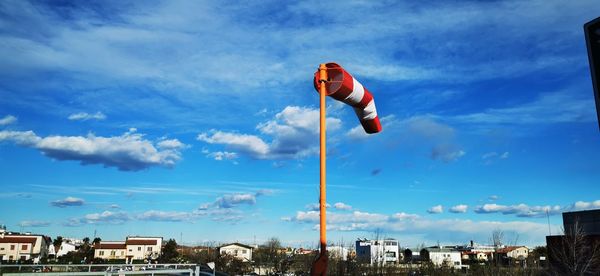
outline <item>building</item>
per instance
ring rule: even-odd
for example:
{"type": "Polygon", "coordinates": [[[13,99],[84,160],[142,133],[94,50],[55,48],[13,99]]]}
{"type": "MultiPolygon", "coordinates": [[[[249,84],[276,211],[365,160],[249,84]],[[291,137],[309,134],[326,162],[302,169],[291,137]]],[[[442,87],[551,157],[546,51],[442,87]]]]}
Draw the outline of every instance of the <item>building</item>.
{"type": "Polygon", "coordinates": [[[126,245],[124,241],[102,241],[95,244],[94,247],[94,258],[109,260],[121,259],[124,260],[126,259],[126,253],[127,249],[126,245]]]}
{"type": "Polygon", "coordinates": [[[162,237],[148,237],[130,236],[124,241],[102,241],[94,245],[94,257],[107,260],[120,259],[126,260],[126,263],[131,263],[135,260],[155,260],[161,255],[162,249],[162,237]]]}
{"type": "Polygon", "coordinates": [[[563,274],[596,275],[600,274],[600,235],[600,209],[592,210],[570,212],[566,212],[562,214],[563,218],[564,235],[546,236],[548,258],[548,265],[555,271],[563,274]]]}
{"type": "Polygon", "coordinates": [[[524,246],[505,246],[507,247],[497,249],[496,252],[497,258],[501,259],[502,258],[510,258],[516,260],[525,260],[528,256],[529,252],[529,248],[528,248],[524,246]]]}
{"type": "Polygon", "coordinates": [[[356,240],[356,255],[359,262],[372,264],[379,264],[383,265],[388,264],[397,264],[401,260],[400,251],[399,252],[400,245],[397,239],[393,239],[373,240],[361,239],[356,240]]]}
{"type": "Polygon", "coordinates": [[[461,253],[456,250],[451,248],[435,247],[429,247],[421,250],[420,252],[421,260],[424,261],[429,261],[436,266],[454,267],[455,268],[460,269],[462,264],[461,259],[461,253]]]}
{"type": "Polygon", "coordinates": [[[328,246],[327,249],[328,254],[330,259],[334,259],[346,261],[347,260],[350,253],[350,251],[348,248],[341,246],[328,246]]]}
{"type": "Polygon", "coordinates": [[[127,251],[126,253],[127,259],[129,263],[133,260],[153,260],[157,259],[160,255],[162,251],[162,237],[149,237],[129,236],[125,242],[127,251]]]}
{"type": "Polygon", "coordinates": [[[253,248],[250,246],[239,243],[230,243],[219,247],[219,253],[222,255],[229,255],[239,259],[245,262],[253,261],[252,260],[252,252],[253,248]]]}
{"type": "Polygon", "coordinates": [[[3,226],[0,230],[0,260],[4,262],[7,261],[32,261],[37,264],[41,259],[48,256],[48,249],[50,242],[50,238],[42,235],[23,234],[8,232],[3,226]]]}
{"type": "Polygon", "coordinates": [[[49,255],[52,255],[56,257],[64,256],[70,252],[74,252],[78,250],[81,245],[83,244],[83,240],[67,238],[63,239],[61,245],[57,247],[51,244],[49,246],[49,255]]]}

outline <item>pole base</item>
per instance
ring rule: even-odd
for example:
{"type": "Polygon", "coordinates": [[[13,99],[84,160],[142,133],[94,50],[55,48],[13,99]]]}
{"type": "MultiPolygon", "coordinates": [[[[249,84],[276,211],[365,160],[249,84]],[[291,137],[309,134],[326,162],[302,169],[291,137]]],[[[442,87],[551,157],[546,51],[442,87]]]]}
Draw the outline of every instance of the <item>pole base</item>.
{"type": "Polygon", "coordinates": [[[317,259],[313,262],[313,266],[311,268],[311,276],[325,276],[327,272],[328,262],[328,257],[327,253],[323,254],[320,254],[317,259]]]}

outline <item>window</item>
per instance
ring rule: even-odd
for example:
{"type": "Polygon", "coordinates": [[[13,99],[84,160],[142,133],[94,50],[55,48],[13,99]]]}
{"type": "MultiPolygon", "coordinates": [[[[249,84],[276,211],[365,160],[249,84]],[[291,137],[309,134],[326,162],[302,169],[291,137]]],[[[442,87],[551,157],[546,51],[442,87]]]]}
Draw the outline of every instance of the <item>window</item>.
{"type": "Polygon", "coordinates": [[[147,251],[152,251],[152,247],[147,247],[147,251]]]}
{"type": "Polygon", "coordinates": [[[113,250],[112,252],[111,250],[111,256],[115,256],[116,254],[117,253],[113,250]]]}
{"type": "Polygon", "coordinates": [[[21,247],[21,250],[27,250],[28,246],[27,244],[23,244],[21,247]]]}
{"type": "Polygon", "coordinates": [[[141,247],[138,247],[138,251],[141,251],[141,247]]]}
{"type": "Polygon", "coordinates": [[[6,249],[4,248],[0,248],[1,251],[4,251],[6,249]]]}
{"type": "Polygon", "coordinates": [[[242,253],[245,254],[247,253],[247,250],[243,249],[245,250],[242,250],[242,253]]]}
{"type": "Polygon", "coordinates": [[[10,248],[10,250],[14,250],[15,249],[15,245],[11,245],[10,248]]]}
{"type": "Polygon", "coordinates": [[[128,251],[131,252],[132,252],[132,251],[131,247],[128,251]]]}
{"type": "Polygon", "coordinates": [[[102,251],[99,251],[99,256],[103,256],[104,255],[104,251],[100,250],[102,251]]]}

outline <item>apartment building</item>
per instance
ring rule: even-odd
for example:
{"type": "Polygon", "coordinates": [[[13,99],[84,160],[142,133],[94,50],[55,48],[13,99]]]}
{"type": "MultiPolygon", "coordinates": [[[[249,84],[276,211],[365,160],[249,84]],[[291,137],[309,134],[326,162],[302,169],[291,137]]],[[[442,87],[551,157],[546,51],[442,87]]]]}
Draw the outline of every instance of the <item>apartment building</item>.
{"type": "Polygon", "coordinates": [[[364,263],[375,264],[375,263],[383,265],[388,264],[397,264],[401,259],[399,248],[400,245],[397,239],[368,240],[366,239],[358,239],[356,242],[356,256],[359,261],[364,263]]]}

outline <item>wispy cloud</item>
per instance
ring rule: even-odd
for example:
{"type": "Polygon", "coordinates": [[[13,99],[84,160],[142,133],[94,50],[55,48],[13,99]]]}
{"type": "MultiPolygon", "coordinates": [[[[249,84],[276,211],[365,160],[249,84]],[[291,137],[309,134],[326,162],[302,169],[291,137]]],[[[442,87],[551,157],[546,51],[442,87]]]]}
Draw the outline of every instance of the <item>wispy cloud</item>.
{"type": "Polygon", "coordinates": [[[17,122],[17,118],[14,116],[10,115],[6,115],[6,116],[0,119],[0,126],[8,125],[17,122]]]}
{"type": "Polygon", "coordinates": [[[73,206],[82,206],[85,202],[84,200],[80,198],[71,197],[67,197],[63,199],[50,202],[51,205],[57,207],[61,208],[73,206]]]}
{"type": "Polygon", "coordinates": [[[483,214],[496,213],[501,213],[507,215],[515,215],[519,217],[542,217],[548,214],[552,215],[559,214],[567,210],[559,205],[551,206],[548,205],[544,206],[530,206],[525,204],[511,205],[503,205],[492,203],[479,206],[477,206],[474,210],[475,213],[483,214]]]}
{"type": "Polygon", "coordinates": [[[51,225],[52,223],[47,221],[29,220],[23,220],[25,221],[21,221],[19,224],[20,227],[46,227],[51,225]]]}
{"type": "Polygon", "coordinates": [[[228,209],[237,207],[241,205],[255,205],[258,197],[272,194],[273,190],[263,189],[253,193],[237,193],[227,194],[217,198],[214,202],[210,203],[205,203],[200,206],[199,210],[206,210],[215,208],[224,209],[228,209]]]}
{"type": "Polygon", "coordinates": [[[138,215],[136,215],[136,219],[140,220],[159,221],[175,222],[178,221],[190,221],[193,217],[192,213],[186,212],[162,211],[151,210],[142,213],[138,215]]]}
{"type": "Polygon", "coordinates": [[[78,112],[80,113],[75,113],[68,116],[68,119],[71,120],[78,120],[82,121],[93,120],[104,120],[106,119],[106,115],[101,112],[97,112],[93,114],[90,114],[86,112],[78,112]]]}
{"type": "MultiPolygon", "coordinates": [[[[392,215],[356,211],[348,214],[329,212],[328,217],[328,229],[332,231],[381,231],[406,234],[417,234],[423,238],[435,241],[441,239],[450,242],[463,242],[470,239],[486,241],[494,230],[500,229],[507,232],[513,232],[520,236],[527,244],[534,244],[543,242],[543,238],[547,233],[548,226],[544,223],[539,223],[519,221],[475,221],[467,219],[441,219],[437,220],[403,212],[396,213],[392,215]]],[[[311,225],[313,230],[318,229],[319,215],[318,211],[297,211],[295,216],[281,218],[281,220],[291,223],[306,224],[311,225]]]]}
{"type": "Polygon", "coordinates": [[[152,141],[143,138],[142,134],[136,133],[136,128],[129,131],[119,136],[103,137],[92,134],[85,136],[54,136],[40,137],[32,131],[0,131],[0,141],[10,141],[16,144],[37,149],[47,156],[57,160],[72,160],[79,161],[82,165],[101,164],[107,167],[116,167],[120,170],[127,171],[136,171],[155,166],[173,167],[181,158],[181,151],[185,146],[176,139],[163,141],[155,145],[152,141]]]}

